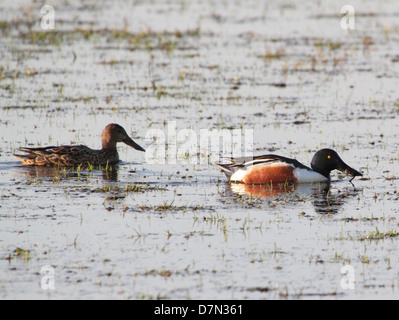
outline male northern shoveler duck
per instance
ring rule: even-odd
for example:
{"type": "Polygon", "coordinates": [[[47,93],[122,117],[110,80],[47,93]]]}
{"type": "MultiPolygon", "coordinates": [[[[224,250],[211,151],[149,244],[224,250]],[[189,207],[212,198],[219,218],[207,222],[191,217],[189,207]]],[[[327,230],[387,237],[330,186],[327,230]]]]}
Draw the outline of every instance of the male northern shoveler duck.
{"type": "Polygon", "coordinates": [[[357,176],[362,176],[361,173],[345,164],[336,152],[330,149],[322,149],[315,154],[311,162],[311,168],[307,167],[296,160],[272,154],[253,157],[235,158],[231,158],[232,164],[215,164],[223,170],[230,182],[236,182],[248,184],[256,184],[283,183],[287,182],[292,183],[302,183],[323,182],[330,181],[330,172],[336,169],[352,177],[351,181],[357,176]]]}
{"type": "Polygon", "coordinates": [[[95,150],[83,145],[52,146],[40,148],[21,148],[17,150],[27,153],[24,155],[12,155],[21,160],[23,165],[34,166],[68,166],[72,167],[82,165],[110,165],[115,164],[119,161],[119,157],[116,146],[117,142],[122,142],[140,151],[146,151],[131,139],[126,132],[123,127],[117,124],[108,124],[102,132],[102,150],[95,150]]]}

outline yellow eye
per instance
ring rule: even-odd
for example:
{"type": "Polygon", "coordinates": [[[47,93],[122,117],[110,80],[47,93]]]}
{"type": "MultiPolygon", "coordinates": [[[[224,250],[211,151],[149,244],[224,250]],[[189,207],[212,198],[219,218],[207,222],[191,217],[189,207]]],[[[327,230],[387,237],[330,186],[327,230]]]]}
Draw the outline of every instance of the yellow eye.
{"type": "Polygon", "coordinates": [[[331,155],[328,155],[327,158],[330,159],[331,159],[331,155]]]}

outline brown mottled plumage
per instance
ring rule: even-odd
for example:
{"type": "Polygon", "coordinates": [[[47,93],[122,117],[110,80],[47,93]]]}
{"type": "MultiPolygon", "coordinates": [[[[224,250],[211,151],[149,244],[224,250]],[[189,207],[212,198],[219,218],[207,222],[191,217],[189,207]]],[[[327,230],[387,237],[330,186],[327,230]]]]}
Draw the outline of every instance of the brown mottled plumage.
{"type": "Polygon", "coordinates": [[[34,166],[64,166],[95,165],[107,165],[116,164],[119,160],[116,144],[121,141],[137,150],[146,151],[137,144],[129,137],[124,129],[119,124],[108,124],[102,133],[102,150],[94,150],[84,145],[62,146],[56,147],[52,146],[40,148],[20,148],[19,151],[27,153],[24,155],[13,155],[20,160],[21,160],[23,165],[34,166]]]}

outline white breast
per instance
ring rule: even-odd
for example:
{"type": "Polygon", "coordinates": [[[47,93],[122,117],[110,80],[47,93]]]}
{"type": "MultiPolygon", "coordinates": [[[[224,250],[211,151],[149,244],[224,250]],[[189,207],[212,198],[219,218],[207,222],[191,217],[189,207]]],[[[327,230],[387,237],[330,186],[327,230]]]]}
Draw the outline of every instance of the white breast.
{"type": "Polygon", "coordinates": [[[329,181],[329,179],[321,174],[317,173],[317,172],[305,169],[298,168],[294,170],[294,174],[297,179],[298,183],[305,183],[320,182],[324,182],[329,181]]]}
{"type": "Polygon", "coordinates": [[[241,182],[246,174],[248,173],[248,170],[244,170],[240,169],[238,170],[230,177],[230,181],[235,182],[241,182]]]}

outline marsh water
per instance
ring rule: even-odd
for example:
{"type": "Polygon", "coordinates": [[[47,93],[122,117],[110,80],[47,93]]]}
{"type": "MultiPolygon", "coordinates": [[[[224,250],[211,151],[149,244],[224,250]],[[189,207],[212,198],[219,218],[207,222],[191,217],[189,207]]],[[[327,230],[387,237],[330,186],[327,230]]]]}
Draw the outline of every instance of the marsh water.
{"type": "Polygon", "coordinates": [[[294,1],[180,1],[162,0],[140,1],[53,1],[55,23],[53,30],[42,29],[41,5],[37,1],[2,1],[0,6],[0,298],[8,299],[399,299],[399,195],[398,186],[399,164],[399,6],[397,1],[351,1],[355,12],[355,29],[346,30],[340,25],[343,15],[335,2],[294,1]],[[333,147],[351,167],[363,172],[363,177],[352,180],[336,172],[328,185],[268,186],[230,185],[213,162],[223,160],[224,143],[215,149],[201,145],[201,132],[240,133],[236,150],[261,154],[273,153],[294,158],[308,166],[317,149],[333,147]],[[49,168],[23,167],[12,155],[18,147],[77,144],[101,148],[100,133],[111,122],[121,124],[135,141],[147,149],[145,154],[119,144],[120,165],[110,168],[49,168]]]}

